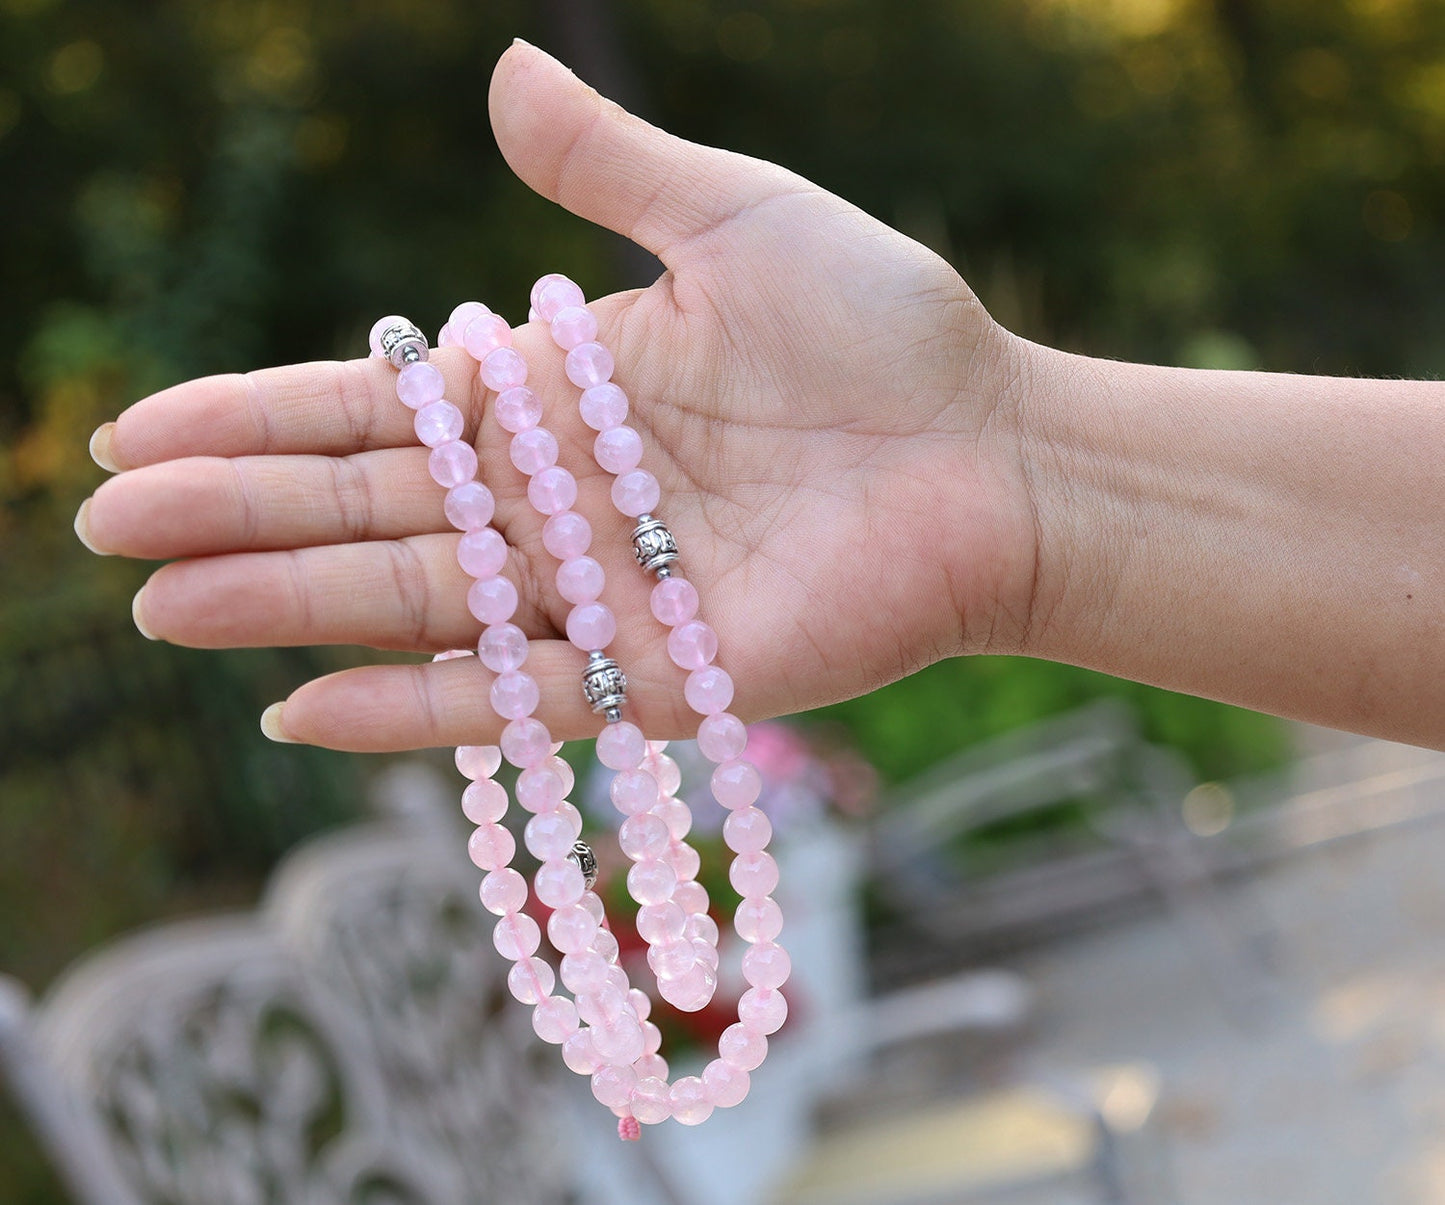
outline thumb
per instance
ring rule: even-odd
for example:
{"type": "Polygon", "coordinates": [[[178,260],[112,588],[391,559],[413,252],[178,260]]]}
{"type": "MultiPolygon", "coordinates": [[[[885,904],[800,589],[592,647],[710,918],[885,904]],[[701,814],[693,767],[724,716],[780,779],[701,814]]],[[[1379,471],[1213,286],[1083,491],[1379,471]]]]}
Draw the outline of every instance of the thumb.
{"type": "Polygon", "coordinates": [[[489,100],[492,125],[498,145],[512,170],[531,188],[574,213],[632,239],[670,265],[669,254],[686,241],[706,233],[760,200],[804,186],[792,173],[761,160],[692,143],[658,129],[601,96],[550,55],[518,39],[500,58],[492,77],[489,100]]]}

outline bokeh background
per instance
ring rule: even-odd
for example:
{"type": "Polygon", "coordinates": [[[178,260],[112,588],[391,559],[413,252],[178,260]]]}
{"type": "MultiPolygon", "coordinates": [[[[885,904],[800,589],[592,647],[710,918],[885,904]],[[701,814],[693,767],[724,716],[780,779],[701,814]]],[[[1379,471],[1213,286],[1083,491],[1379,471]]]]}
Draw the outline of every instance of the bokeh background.
{"type": "MultiPolygon", "coordinates": [[[[360,353],[376,313],[406,311],[434,330],[460,298],[522,298],[540,271],[564,269],[591,295],[646,282],[649,259],[534,196],[510,176],[490,137],[485,103],[491,64],[515,35],[556,52],[601,89],[678,134],[783,162],[946,255],[1004,324],[1029,338],[1105,356],[1195,365],[1346,374],[1437,375],[1444,366],[1445,6],[1426,0],[291,0],[0,0],[0,643],[0,967],[39,989],[85,947],[146,920],[253,900],[269,866],[301,836],[360,814],[371,761],[266,743],[255,724],[261,709],[309,676],[365,655],[356,650],[197,652],[148,643],[130,625],[129,602],[147,567],[91,557],[73,539],[71,517],[102,476],[85,454],[89,432],[141,394],[194,375],[360,353]]],[[[806,719],[859,750],[891,785],[978,739],[1108,692],[1131,698],[1151,739],[1181,748],[1202,778],[1251,773],[1288,756],[1287,730],[1263,717],[1039,662],[984,659],[941,664],[889,689],[806,719]]],[[[55,1200],[39,1159],[0,1111],[0,1200],[55,1200]]]]}

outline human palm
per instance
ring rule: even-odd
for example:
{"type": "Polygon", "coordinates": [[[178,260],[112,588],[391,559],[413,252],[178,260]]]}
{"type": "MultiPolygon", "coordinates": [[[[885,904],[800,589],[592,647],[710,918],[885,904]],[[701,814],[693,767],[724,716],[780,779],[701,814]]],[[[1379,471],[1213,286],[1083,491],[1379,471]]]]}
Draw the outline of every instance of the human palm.
{"type": "MultiPolygon", "coordinates": [[[[739,691],[734,709],[750,719],[860,694],[938,658],[981,647],[1005,647],[1031,572],[1032,523],[1017,455],[1010,392],[1016,348],[943,261],[842,201],[771,165],[676,141],[603,103],[537,50],[517,46],[500,62],[493,90],[494,125],[504,153],[528,184],[657,251],[669,271],[650,288],[595,301],[602,341],[613,350],[668,522],[739,691]]],[[[121,473],[98,491],[82,516],[87,540],[103,550],[167,560],[136,601],[137,622],[155,636],[204,647],[345,642],[426,653],[476,642],[456,542],[387,365],[375,360],[290,367],[189,383],[136,403],[101,440],[121,473]]],[[[374,750],[495,740],[497,722],[483,703],[491,675],[473,658],[361,668],[306,684],[285,704],[284,735],[332,747],[374,750]]],[[[534,322],[515,333],[565,464],[575,472],[620,631],[611,651],[628,671],[630,707],[649,734],[676,736],[687,729],[680,679],[648,608],[648,582],[631,562],[627,521],[607,503],[609,478],[591,462],[590,438],[545,327],[534,322]]],[[[567,607],[552,585],[555,567],[474,365],[460,348],[434,352],[477,448],[521,599],[516,620],[533,640],[528,667],[542,687],[541,717],[559,738],[596,731],[578,688],[583,657],[562,636],[567,607]]]]}

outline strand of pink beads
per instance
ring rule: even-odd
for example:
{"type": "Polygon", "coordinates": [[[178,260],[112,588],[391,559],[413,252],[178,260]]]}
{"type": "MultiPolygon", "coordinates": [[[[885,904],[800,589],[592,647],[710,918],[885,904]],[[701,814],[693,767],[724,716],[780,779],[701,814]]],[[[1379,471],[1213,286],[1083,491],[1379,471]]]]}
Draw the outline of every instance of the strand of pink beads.
{"type": "MultiPolygon", "coordinates": [[[[640,1123],[704,1121],[716,1107],[740,1103],[787,1009],[779,988],[790,970],[786,954],[776,943],[782,916],[771,896],[778,870],[764,849],[771,830],[755,802],[761,786],[755,768],[741,760],[747,730],[725,710],[732,696],[731,679],[710,664],[717,648],[710,629],[674,640],[697,612],[696,590],[667,570],[677,553],[670,536],[645,510],[656,504],[656,481],[637,467],[641,439],[622,425],[627,399],[611,381],[611,357],[595,342],[596,324],[575,284],[548,276],[533,291],[533,310],[551,322],[554,336],[568,351],[568,376],[588,393],[606,385],[604,400],[583,400],[583,417],[599,430],[598,459],[603,468],[633,480],[612,490],[618,507],[652,528],[643,543],[657,553],[660,538],[672,555],[646,561],[633,534],[639,561],[664,578],[653,591],[652,611],[672,628],[668,651],[690,674],[684,695],[703,718],[698,742],[719,765],[711,781],[719,801],[732,810],[724,836],[736,854],[729,875],[744,899],[736,914],[737,933],[751,944],[742,967],[750,986],[739,1003],[739,1021],[722,1034],[718,1056],[701,1073],[669,1084],[647,995],[631,986],[586,869],[596,867],[581,837],[581,816],[568,801],[573,774],[534,712],[540,699],[536,681],[522,670],[529,649],[526,634],[513,623],[517,590],[502,574],[509,550],[491,522],[495,499],[476,477],[476,451],[462,440],[463,415],[443,397],[443,377],[427,360],[426,340],[405,318],[384,318],[372,329],[371,349],[398,368],[397,396],[416,411],[415,431],[431,451],[430,474],[448,490],[445,513],[462,534],[457,560],[475,580],[467,595],[470,610],[483,624],[478,656],[497,675],[490,690],[491,705],[505,722],[499,748],[467,745],[456,750],[457,766],[472,782],[463,795],[463,812],[478,826],[468,843],[471,859],[483,870],[482,903],[499,918],[492,937],[499,952],[515,962],[507,981],[514,996],[533,1007],[533,1027],[542,1039],[561,1045],[567,1066],[591,1077],[593,1094],[619,1116],[619,1135],[636,1139],[640,1123]],[[540,864],[532,888],[552,911],[546,933],[561,958],[560,977],[575,999],[555,994],[556,974],[539,956],[540,926],[525,912],[527,881],[510,866],[516,843],[504,824],[508,795],[494,777],[503,757],[518,768],[517,802],[531,814],[523,839],[540,864]],[[698,670],[714,671],[694,686],[698,670]]],[[[576,479],[556,465],[557,441],[540,424],[542,405],[526,386],[527,370],[506,323],[476,302],[454,309],[438,343],[462,343],[477,360],[500,424],[512,434],[511,458],[528,477],[528,498],[546,518],[543,542],[558,559],[557,588],[573,606],[566,625],[570,641],[589,656],[583,690],[609,722],[598,740],[598,758],[617,772],[610,794],[625,818],[619,838],[634,864],[627,877],[660,994],[680,1008],[702,1008],[716,989],[717,927],[707,914],[707,893],[696,880],[699,857],[685,841],[691,814],[679,799],[677,765],[621,716],[626,680],[604,651],[617,630],[614,616],[599,600],[606,576],[588,553],[592,528],[575,510],[576,479]]]]}

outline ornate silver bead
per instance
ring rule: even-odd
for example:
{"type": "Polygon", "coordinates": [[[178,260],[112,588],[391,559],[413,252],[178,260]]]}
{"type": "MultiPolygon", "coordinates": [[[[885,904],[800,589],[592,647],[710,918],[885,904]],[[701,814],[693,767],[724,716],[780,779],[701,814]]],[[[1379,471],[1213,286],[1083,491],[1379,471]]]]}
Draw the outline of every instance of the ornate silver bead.
{"type": "Polygon", "coordinates": [[[586,842],[578,840],[574,845],[567,858],[578,866],[583,875],[585,887],[589,890],[595,886],[598,878],[598,865],[594,852],[586,842]]]}
{"type": "Polygon", "coordinates": [[[590,652],[588,664],[583,672],[583,692],[594,714],[604,714],[609,722],[618,722],[621,717],[620,709],[626,702],[626,678],[617,663],[598,650],[590,652]]]}
{"type": "Polygon", "coordinates": [[[645,571],[656,573],[660,577],[670,576],[669,566],[678,559],[678,547],[672,534],[663,522],[650,514],[644,514],[638,517],[638,524],[631,535],[635,558],[645,571]]]}
{"type": "Polygon", "coordinates": [[[379,339],[384,355],[395,368],[399,369],[410,363],[428,359],[429,351],[427,339],[421,330],[409,321],[404,319],[386,328],[381,334],[379,339]]]}

